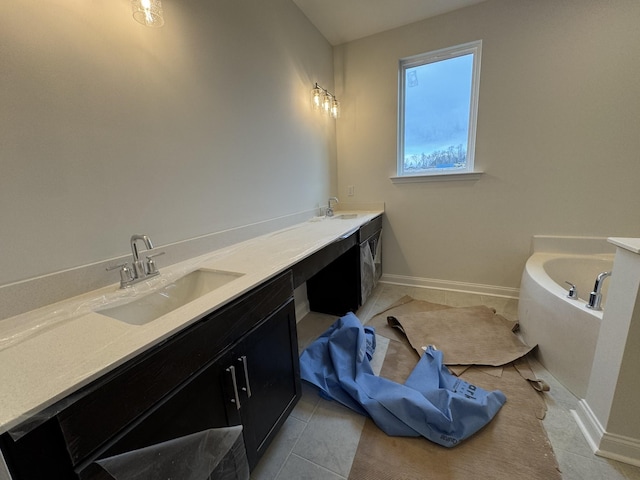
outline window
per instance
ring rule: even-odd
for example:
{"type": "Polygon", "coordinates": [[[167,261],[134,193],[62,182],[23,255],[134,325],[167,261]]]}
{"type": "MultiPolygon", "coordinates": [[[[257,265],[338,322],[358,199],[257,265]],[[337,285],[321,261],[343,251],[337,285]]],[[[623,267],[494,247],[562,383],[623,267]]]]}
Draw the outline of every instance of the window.
{"type": "Polygon", "coordinates": [[[480,66],[481,41],[469,43],[407,58],[400,60],[399,85],[398,158],[398,177],[420,177],[438,175],[447,175],[474,172],[474,154],[480,66]]]}

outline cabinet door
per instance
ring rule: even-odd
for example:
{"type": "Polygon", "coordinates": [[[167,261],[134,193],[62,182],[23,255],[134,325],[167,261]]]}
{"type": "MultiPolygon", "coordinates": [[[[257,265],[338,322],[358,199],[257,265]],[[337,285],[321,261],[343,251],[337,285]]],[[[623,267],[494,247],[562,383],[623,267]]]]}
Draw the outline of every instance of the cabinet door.
{"type": "Polygon", "coordinates": [[[235,366],[239,398],[241,403],[240,414],[242,419],[244,439],[250,468],[254,467],[299,399],[301,394],[294,302],[292,298],[252,331],[247,337],[238,344],[230,363],[235,366]]]}
{"type": "MultiPolygon", "coordinates": [[[[224,391],[226,387],[225,371],[220,362],[214,362],[192,377],[174,392],[166,397],[155,407],[147,413],[124,433],[97,458],[101,459],[166,442],[208,429],[240,424],[240,416],[231,411],[231,416],[226,412],[224,391]]],[[[111,478],[92,460],[86,467],[80,467],[79,476],[81,480],[99,480],[111,478]]]]}

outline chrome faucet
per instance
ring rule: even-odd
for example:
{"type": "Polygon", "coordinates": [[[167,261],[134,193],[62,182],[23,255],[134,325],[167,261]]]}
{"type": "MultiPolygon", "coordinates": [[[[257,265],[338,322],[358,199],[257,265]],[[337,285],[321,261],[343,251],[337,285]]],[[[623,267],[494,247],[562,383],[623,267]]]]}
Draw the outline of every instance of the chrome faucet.
{"type": "Polygon", "coordinates": [[[133,259],[133,274],[135,279],[147,277],[147,272],[144,266],[140,260],[137,245],[137,241],[143,240],[147,249],[150,250],[154,248],[150,238],[146,235],[133,234],[131,237],[130,241],[133,259]]]}
{"type": "Polygon", "coordinates": [[[568,291],[567,298],[574,300],[577,300],[579,297],[578,291],[576,285],[575,285],[568,281],[564,282],[570,286],[570,288],[568,291]]]}
{"type": "Polygon", "coordinates": [[[611,271],[607,272],[603,272],[598,275],[594,286],[594,290],[590,294],[589,301],[586,306],[591,309],[596,310],[602,310],[601,306],[602,296],[601,290],[604,280],[608,277],[612,275],[611,271]]]}
{"type": "Polygon", "coordinates": [[[147,250],[153,249],[153,245],[150,238],[146,235],[133,234],[130,241],[133,259],[132,268],[129,267],[127,262],[118,265],[107,267],[107,271],[120,268],[120,288],[126,288],[149,277],[160,275],[154,261],[153,258],[164,254],[166,252],[162,252],[146,256],[146,262],[143,263],[140,259],[137,244],[138,241],[143,241],[147,250]]]}
{"type": "Polygon", "coordinates": [[[339,201],[337,197],[330,197],[328,200],[328,206],[326,212],[326,216],[329,217],[333,217],[334,213],[334,210],[332,209],[331,202],[334,201],[335,203],[339,203],[339,201]]]}

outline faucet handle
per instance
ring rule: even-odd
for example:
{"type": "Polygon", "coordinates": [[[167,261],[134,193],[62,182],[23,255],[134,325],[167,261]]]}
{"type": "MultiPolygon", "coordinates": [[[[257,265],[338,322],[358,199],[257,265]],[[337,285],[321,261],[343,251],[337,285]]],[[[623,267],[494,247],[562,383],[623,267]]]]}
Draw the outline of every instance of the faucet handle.
{"type": "Polygon", "coordinates": [[[153,275],[159,273],[156,265],[153,259],[154,258],[165,254],[164,250],[161,252],[157,253],[146,256],[146,271],[147,275],[153,275]]]}
{"type": "Polygon", "coordinates": [[[565,281],[566,284],[570,285],[570,288],[567,295],[567,298],[574,299],[578,299],[578,294],[577,287],[569,281],[565,281]]]}
{"type": "Polygon", "coordinates": [[[127,262],[124,263],[107,267],[106,270],[111,271],[120,268],[120,288],[124,288],[129,285],[129,284],[134,278],[132,270],[129,267],[127,262]]]}
{"type": "Polygon", "coordinates": [[[328,217],[332,217],[334,213],[334,212],[331,206],[331,202],[334,201],[335,203],[339,203],[339,201],[337,197],[330,197],[328,200],[328,204],[326,212],[326,216],[328,217]]]}

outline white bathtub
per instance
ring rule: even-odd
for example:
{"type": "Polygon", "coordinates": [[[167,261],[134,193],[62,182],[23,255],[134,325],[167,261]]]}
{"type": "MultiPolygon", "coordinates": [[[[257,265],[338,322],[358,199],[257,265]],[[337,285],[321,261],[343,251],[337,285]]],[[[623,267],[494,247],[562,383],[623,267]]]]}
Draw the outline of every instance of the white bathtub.
{"type": "MultiPolygon", "coordinates": [[[[548,237],[536,236],[534,240],[534,252],[527,262],[521,279],[519,306],[519,318],[521,334],[528,345],[538,345],[537,356],[546,369],[575,395],[579,398],[585,398],[603,312],[589,309],[585,306],[598,274],[612,269],[615,248],[606,242],[606,238],[562,237],[548,237]],[[575,284],[579,294],[579,300],[567,299],[568,287],[565,280],[575,284]]],[[[606,309],[606,294],[610,278],[604,281],[602,306],[606,309]]]]}

